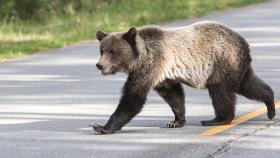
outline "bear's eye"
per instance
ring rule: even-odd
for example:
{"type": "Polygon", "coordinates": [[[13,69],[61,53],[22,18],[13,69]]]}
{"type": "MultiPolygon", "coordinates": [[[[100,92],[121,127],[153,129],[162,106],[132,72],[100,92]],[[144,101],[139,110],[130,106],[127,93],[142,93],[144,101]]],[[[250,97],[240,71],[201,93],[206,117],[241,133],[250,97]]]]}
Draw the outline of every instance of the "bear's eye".
{"type": "Polygon", "coordinates": [[[116,53],[112,50],[110,50],[109,52],[110,54],[114,54],[116,53]]]}
{"type": "Polygon", "coordinates": [[[101,56],[102,55],[104,51],[102,49],[100,52],[101,56]]]}

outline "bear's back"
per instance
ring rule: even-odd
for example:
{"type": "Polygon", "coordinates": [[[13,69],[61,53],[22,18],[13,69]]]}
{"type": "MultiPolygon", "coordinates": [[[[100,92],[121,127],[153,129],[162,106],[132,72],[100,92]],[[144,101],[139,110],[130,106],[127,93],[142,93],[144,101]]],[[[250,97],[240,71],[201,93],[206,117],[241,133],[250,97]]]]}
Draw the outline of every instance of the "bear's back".
{"type": "Polygon", "coordinates": [[[162,63],[164,68],[162,78],[166,78],[179,79],[197,88],[204,88],[208,82],[219,82],[225,77],[233,77],[242,71],[242,68],[247,67],[250,63],[249,47],[246,41],[239,35],[232,30],[225,26],[215,22],[199,22],[186,27],[165,30],[164,38],[162,43],[163,49],[163,59],[162,63]]]}

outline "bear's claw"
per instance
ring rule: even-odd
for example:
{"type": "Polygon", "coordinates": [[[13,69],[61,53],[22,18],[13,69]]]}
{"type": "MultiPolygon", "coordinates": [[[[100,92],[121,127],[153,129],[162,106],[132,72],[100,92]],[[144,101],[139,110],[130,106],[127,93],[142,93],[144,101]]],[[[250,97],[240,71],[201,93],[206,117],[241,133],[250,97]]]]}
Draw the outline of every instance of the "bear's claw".
{"type": "Polygon", "coordinates": [[[91,123],[93,124],[88,125],[88,126],[93,128],[93,131],[94,129],[97,134],[101,134],[102,132],[103,127],[99,125],[95,124],[91,123]]]}
{"type": "Polygon", "coordinates": [[[184,126],[185,122],[181,121],[170,121],[172,122],[168,122],[167,125],[168,128],[179,128],[184,126]]]}
{"type": "Polygon", "coordinates": [[[104,129],[104,127],[100,125],[92,123],[88,126],[90,127],[94,128],[92,129],[95,130],[96,134],[109,134],[113,133],[113,131],[108,129],[104,129]]]}

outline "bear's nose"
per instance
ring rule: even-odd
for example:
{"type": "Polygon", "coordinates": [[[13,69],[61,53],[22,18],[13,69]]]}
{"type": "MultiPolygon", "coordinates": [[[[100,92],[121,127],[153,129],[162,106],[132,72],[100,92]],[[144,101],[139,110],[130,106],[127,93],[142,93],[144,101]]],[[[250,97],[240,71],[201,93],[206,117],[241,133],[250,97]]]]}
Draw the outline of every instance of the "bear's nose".
{"type": "Polygon", "coordinates": [[[97,63],[96,66],[99,70],[102,70],[103,68],[103,66],[99,63],[97,63]]]}

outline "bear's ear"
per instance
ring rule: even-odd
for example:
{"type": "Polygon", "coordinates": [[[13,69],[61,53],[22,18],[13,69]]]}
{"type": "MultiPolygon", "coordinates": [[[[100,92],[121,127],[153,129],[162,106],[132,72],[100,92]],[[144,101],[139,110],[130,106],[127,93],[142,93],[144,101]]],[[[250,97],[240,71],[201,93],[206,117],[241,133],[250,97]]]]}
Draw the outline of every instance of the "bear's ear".
{"type": "Polygon", "coordinates": [[[103,32],[99,30],[96,32],[96,38],[100,41],[109,34],[103,32]]]}
{"type": "Polygon", "coordinates": [[[129,29],[128,32],[124,33],[122,37],[124,39],[128,42],[132,49],[132,53],[133,52],[135,56],[138,56],[139,54],[138,50],[136,46],[136,39],[137,31],[135,27],[133,27],[129,29]]]}
{"type": "Polygon", "coordinates": [[[124,33],[123,35],[123,39],[124,39],[129,42],[127,43],[131,43],[130,44],[135,42],[135,38],[137,33],[137,31],[135,27],[133,27],[129,29],[128,32],[124,33]]]}

